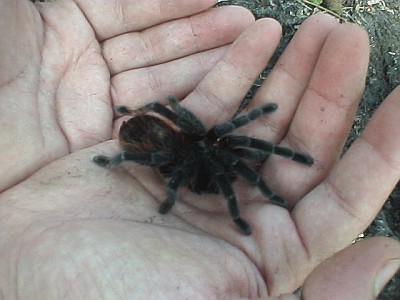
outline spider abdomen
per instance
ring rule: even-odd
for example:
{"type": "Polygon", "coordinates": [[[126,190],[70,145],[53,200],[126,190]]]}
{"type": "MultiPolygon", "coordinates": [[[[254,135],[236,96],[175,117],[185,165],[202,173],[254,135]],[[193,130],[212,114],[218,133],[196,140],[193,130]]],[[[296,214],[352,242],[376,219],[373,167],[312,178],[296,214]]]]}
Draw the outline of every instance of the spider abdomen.
{"type": "Polygon", "coordinates": [[[119,138],[122,149],[126,151],[145,152],[150,152],[161,151],[159,150],[174,152],[178,150],[182,147],[182,140],[175,130],[170,127],[166,122],[154,116],[144,114],[142,115],[135,116],[122,124],[119,132],[119,138]]]}

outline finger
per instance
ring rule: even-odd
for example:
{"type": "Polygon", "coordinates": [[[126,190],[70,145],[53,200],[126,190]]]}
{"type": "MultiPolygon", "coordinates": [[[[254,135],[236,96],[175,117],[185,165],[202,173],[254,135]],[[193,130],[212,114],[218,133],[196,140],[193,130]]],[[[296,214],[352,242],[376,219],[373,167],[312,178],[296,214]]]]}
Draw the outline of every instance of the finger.
{"type": "Polygon", "coordinates": [[[400,86],[392,92],[375,113],[362,134],[353,144],[323,182],[298,203],[293,212],[293,217],[298,227],[299,234],[303,237],[303,242],[311,257],[323,258],[342,248],[350,243],[356,235],[363,231],[373,219],[399,180],[400,175],[400,128],[397,124],[400,113],[400,86]]]}
{"type": "Polygon", "coordinates": [[[174,0],[170,1],[160,0],[146,0],[148,1],[136,0],[121,1],[113,0],[94,0],[90,1],[84,0],[77,0],[76,2],[94,29],[99,40],[103,40],[131,31],[138,31],[166,21],[180,18],[194,14],[207,9],[215,4],[216,0],[174,0]]]}
{"type": "Polygon", "coordinates": [[[364,30],[353,24],[344,24],[334,29],[324,44],[312,75],[285,138],[281,144],[302,152],[306,152],[314,158],[314,166],[309,168],[275,156],[264,166],[267,178],[276,189],[284,197],[292,204],[324,178],[338,158],[341,152],[352,122],[358,104],[363,91],[368,64],[369,48],[368,36],[364,30]]]}
{"type": "Polygon", "coordinates": [[[112,74],[114,74],[131,69],[140,68],[162,63],[176,59],[195,53],[211,49],[230,43],[248,26],[255,20],[253,16],[247,9],[232,6],[209,10],[205,12],[187,18],[183,18],[165,23],[140,31],[132,32],[115,37],[104,42],[103,47],[104,56],[112,74]]]}
{"type": "Polygon", "coordinates": [[[228,45],[214,49],[198,53],[172,61],[158,65],[123,72],[114,76],[111,81],[111,93],[114,105],[126,105],[134,109],[138,108],[152,101],[166,101],[166,96],[171,95],[178,98],[182,98],[192,91],[196,86],[204,77],[217,63],[226,52],[228,45]]]}
{"type": "Polygon", "coordinates": [[[310,300],[315,299],[348,300],[355,300],[376,299],[380,291],[389,280],[400,267],[400,243],[392,239],[380,237],[377,237],[364,240],[348,247],[322,263],[309,275],[303,287],[302,295],[304,299],[310,300]]]}
{"type": "Polygon", "coordinates": [[[188,109],[196,113],[208,128],[209,127],[221,122],[225,121],[232,116],[237,109],[241,101],[254,81],[264,68],[272,55],[279,41],[281,32],[281,28],[278,22],[272,19],[260,19],[251,25],[232,45],[226,54],[206,77],[200,83],[193,92],[186,97],[184,104],[188,109]]]}
{"type": "Polygon", "coordinates": [[[340,25],[335,19],[325,14],[318,14],[310,17],[302,24],[261,86],[257,91],[249,106],[244,112],[248,111],[254,108],[270,102],[278,104],[278,110],[264,118],[258,119],[252,123],[251,130],[252,136],[271,141],[280,141],[286,132],[301,98],[307,86],[318,59],[320,53],[325,42],[331,31],[340,25]]]}

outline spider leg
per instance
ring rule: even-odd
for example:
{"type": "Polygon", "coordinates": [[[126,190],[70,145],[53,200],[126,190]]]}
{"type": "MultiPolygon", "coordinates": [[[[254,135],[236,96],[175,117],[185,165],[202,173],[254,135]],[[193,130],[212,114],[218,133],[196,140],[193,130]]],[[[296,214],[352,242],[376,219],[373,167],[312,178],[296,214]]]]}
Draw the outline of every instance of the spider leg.
{"type": "Polygon", "coordinates": [[[135,112],[126,106],[124,105],[116,105],[113,107],[114,111],[115,111],[122,115],[131,115],[135,112]]]}
{"type": "Polygon", "coordinates": [[[230,148],[233,147],[243,147],[256,149],[264,151],[270,154],[275,154],[300,163],[308,165],[313,165],[313,158],[306,154],[297,152],[289,148],[279,146],[266,141],[261,140],[244,136],[229,135],[221,138],[221,144],[230,148]]]}
{"type": "Polygon", "coordinates": [[[235,169],[249,184],[257,186],[257,187],[264,196],[269,199],[274,203],[282,207],[287,207],[287,203],[285,199],[278,195],[273,192],[266,184],[260,175],[248,166],[237,156],[231,152],[223,150],[219,152],[220,159],[226,164],[235,169]]]}
{"type": "Polygon", "coordinates": [[[240,218],[240,212],[234,192],[231,184],[224,175],[219,175],[217,178],[217,183],[220,190],[223,195],[228,202],[228,209],[231,217],[234,222],[241,232],[246,235],[250,235],[251,231],[250,227],[247,223],[247,222],[240,218]]]}
{"type": "Polygon", "coordinates": [[[165,214],[169,211],[170,211],[174,204],[175,204],[177,192],[177,189],[182,185],[184,177],[184,172],[182,169],[178,169],[174,174],[172,178],[167,185],[167,197],[165,201],[160,205],[159,209],[159,213],[161,214],[165,214]]]}
{"type": "Polygon", "coordinates": [[[93,162],[100,166],[105,167],[114,166],[118,165],[124,161],[129,160],[135,161],[137,163],[154,167],[159,167],[167,164],[173,162],[175,157],[173,153],[164,151],[159,151],[148,153],[142,153],[128,152],[124,151],[112,157],[108,157],[103,155],[100,155],[93,157],[93,162]]]}
{"type": "Polygon", "coordinates": [[[180,106],[179,102],[173,96],[168,96],[167,98],[170,105],[174,112],[176,113],[177,117],[175,124],[179,126],[182,130],[184,132],[191,135],[195,135],[202,136],[206,134],[206,130],[204,126],[201,122],[193,113],[186,109],[180,106]]]}
{"type": "MultiPolygon", "coordinates": [[[[251,235],[251,230],[247,222],[240,218],[240,213],[234,192],[230,183],[223,175],[219,175],[218,178],[217,183],[222,193],[228,201],[228,208],[231,216],[234,222],[237,226],[245,235],[251,235]]],[[[180,186],[184,184],[185,178],[190,169],[194,167],[192,164],[188,164],[185,166],[183,166],[175,171],[173,176],[167,185],[167,197],[165,201],[160,205],[159,210],[159,214],[166,214],[172,208],[175,203],[177,194],[177,190],[180,186]]]]}
{"type": "Polygon", "coordinates": [[[263,161],[268,158],[268,156],[271,154],[264,152],[266,151],[261,151],[243,148],[235,148],[233,149],[229,149],[229,151],[233,153],[242,158],[244,158],[257,161],[263,161]]]}
{"type": "Polygon", "coordinates": [[[276,110],[278,106],[274,103],[269,103],[257,108],[252,110],[248,113],[244,115],[236,117],[226,122],[217,125],[213,127],[210,131],[212,135],[217,138],[229,133],[240,127],[241,127],[251,122],[265,114],[270,113],[276,110]]]}
{"type": "Polygon", "coordinates": [[[235,194],[233,189],[231,183],[226,176],[226,171],[224,166],[214,155],[210,157],[210,165],[213,170],[216,177],[216,182],[219,189],[222,194],[227,201],[228,206],[228,210],[232,219],[241,232],[246,235],[250,235],[251,231],[250,227],[247,222],[240,218],[240,210],[238,206],[235,194]]]}
{"type": "Polygon", "coordinates": [[[171,176],[172,177],[168,184],[166,188],[167,192],[167,197],[165,201],[160,205],[159,210],[159,214],[166,214],[172,208],[175,203],[177,194],[177,189],[185,183],[188,177],[189,173],[196,169],[196,166],[192,158],[188,158],[182,162],[180,166],[175,170],[171,176]]]}

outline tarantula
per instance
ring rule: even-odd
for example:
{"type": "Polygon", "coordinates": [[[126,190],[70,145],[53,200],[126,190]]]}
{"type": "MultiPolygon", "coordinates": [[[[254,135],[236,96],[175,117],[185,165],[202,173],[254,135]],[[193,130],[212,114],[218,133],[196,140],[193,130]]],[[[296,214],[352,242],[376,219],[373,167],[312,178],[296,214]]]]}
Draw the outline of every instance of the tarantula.
{"type": "Polygon", "coordinates": [[[303,164],[312,165],[314,160],[308,155],[261,140],[241,135],[229,135],[232,131],[249,123],[263,115],[275,111],[278,106],[274,103],[266,104],[247,113],[215,126],[208,131],[197,117],[188,110],[180,106],[179,102],[174,97],[168,97],[169,108],[157,102],[152,102],[137,110],[133,111],[125,106],[118,106],[114,109],[121,114],[134,116],[120,126],[119,137],[122,152],[111,158],[102,155],[96,156],[92,159],[97,165],[105,167],[117,165],[126,160],[131,160],[137,163],[157,168],[160,174],[166,178],[170,178],[166,186],[166,199],[158,209],[161,214],[167,213],[173,206],[177,197],[177,191],[179,187],[186,186],[192,191],[198,193],[221,193],[227,201],[229,213],[233,221],[244,235],[251,235],[251,230],[247,223],[241,217],[232,184],[239,174],[250,184],[256,186],[264,196],[274,203],[281,206],[286,207],[286,202],[283,198],[271,191],[262,178],[246,161],[262,162],[271,154],[276,154],[303,164]]]}

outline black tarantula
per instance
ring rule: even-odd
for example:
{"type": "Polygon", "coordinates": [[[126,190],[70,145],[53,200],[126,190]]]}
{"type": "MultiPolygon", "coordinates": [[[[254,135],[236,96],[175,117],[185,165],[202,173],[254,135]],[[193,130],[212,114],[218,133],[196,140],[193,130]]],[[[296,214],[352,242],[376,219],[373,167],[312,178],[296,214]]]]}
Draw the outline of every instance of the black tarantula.
{"type": "Polygon", "coordinates": [[[259,174],[244,161],[251,161],[262,162],[271,154],[276,154],[307,165],[312,165],[313,160],[309,155],[296,152],[291,149],[278,146],[269,142],[241,135],[229,135],[232,131],[251,122],[263,115],[275,111],[278,107],[273,102],[254,109],[247,113],[215,126],[208,131],[196,116],[186,109],[181,107],[178,101],[172,97],[168,97],[170,109],[159,103],[153,102],[133,112],[125,106],[115,106],[116,111],[124,115],[134,115],[130,119],[122,124],[119,133],[119,138],[122,152],[111,158],[102,155],[96,156],[92,159],[97,165],[105,167],[117,165],[126,160],[131,160],[137,163],[150,166],[158,169],[160,174],[166,178],[170,178],[166,188],[167,197],[158,210],[162,214],[167,213],[175,203],[178,188],[185,185],[192,191],[198,193],[221,193],[227,201],[229,213],[237,227],[246,235],[251,235],[251,230],[247,222],[240,218],[239,210],[232,184],[238,174],[245,179],[248,183],[257,187],[263,195],[274,203],[281,206],[286,207],[286,201],[269,189],[259,174]]]}

